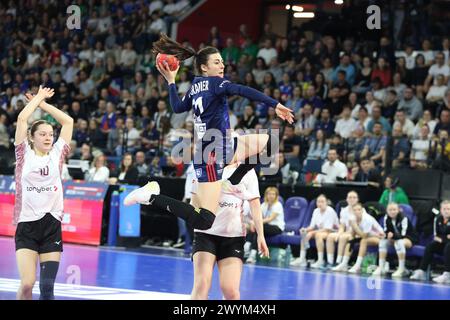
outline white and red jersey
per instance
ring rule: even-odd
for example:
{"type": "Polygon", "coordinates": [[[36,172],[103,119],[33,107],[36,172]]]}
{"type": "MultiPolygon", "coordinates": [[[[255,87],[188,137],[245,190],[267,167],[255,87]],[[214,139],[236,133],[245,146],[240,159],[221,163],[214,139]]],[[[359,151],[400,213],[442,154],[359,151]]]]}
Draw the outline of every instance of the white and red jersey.
{"type": "Polygon", "coordinates": [[[61,221],[63,213],[63,190],[61,177],[62,169],[65,157],[70,151],[69,145],[61,138],[59,138],[48,155],[42,156],[37,156],[26,140],[15,146],[16,163],[15,174],[16,191],[14,215],[14,224],[21,222],[35,221],[41,219],[46,213],[50,213],[57,219],[61,221]]]}
{"type": "MultiPolygon", "coordinates": [[[[217,210],[215,220],[211,228],[206,230],[193,230],[196,232],[202,232],[213,235],[227,237],[242,237],[246,235],[246,232],[244,216],[244,200],[240,199],[236,195],[222,192],[220,198],[218,212],[217,210]]],[[[240,183],[240,185],[244,185],[248,196],[248,200],[257,198],[259,202],[260,196],[258,179],[255,171],[251,169],[243,178],[240,183]]],[[[236,168],[225,167],[223,172],[222,179],[226,180],[232,175],[236,168]]],[[[196,179],[193,184],[192,194],[195,194],[198,187],[198,183],[196,179]]]]}

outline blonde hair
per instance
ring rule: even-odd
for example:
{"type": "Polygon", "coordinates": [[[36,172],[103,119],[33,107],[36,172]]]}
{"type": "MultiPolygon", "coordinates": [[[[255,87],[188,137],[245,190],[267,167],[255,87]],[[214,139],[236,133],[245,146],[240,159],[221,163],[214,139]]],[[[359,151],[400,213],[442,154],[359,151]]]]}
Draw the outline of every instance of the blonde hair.
{"type": "Polygon", "coordinates": [[[275,192],[276,196],[276,199],[274,203],[278,202],[279,192],[278,188],[274,187],[270,187],[266,188],[266,189],[264,193],[264,201],[265,203],[269,203],[268,200],[268,193],[271,192],[275,192]]]}

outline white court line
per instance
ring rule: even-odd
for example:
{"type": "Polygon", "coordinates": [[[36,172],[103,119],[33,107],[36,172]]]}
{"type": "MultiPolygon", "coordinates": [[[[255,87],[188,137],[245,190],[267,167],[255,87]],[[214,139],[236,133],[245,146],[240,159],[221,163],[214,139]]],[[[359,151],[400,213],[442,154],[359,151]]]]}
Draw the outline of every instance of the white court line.
{"type": "MultiPolygon", "coordinates": [[[[56,283],[54,291],[55,297],[64,297],[80,299],[105,300],[189,300],[191,295],[183,294],[167,293],[151,291],[146,291],[125,289],[80,285],[56,283]]],[[[0,278],[0,291],[13,292],[17,292],[20,284],[20,280],[3,278],[0,278]]],[[[32,293],[39,295],[39,282],[36,282],[32,293]]]]}

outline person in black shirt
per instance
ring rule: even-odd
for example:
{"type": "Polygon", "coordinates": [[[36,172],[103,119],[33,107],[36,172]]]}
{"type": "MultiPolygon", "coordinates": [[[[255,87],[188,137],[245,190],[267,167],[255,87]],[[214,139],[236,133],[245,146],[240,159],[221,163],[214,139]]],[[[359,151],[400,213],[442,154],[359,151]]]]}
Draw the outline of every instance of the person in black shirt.
{"type": "Polygon", "coordinates": [[[300,137],[295,134],[295,127],[291,124],[286,125],[283,138],[281,142],[280,149],[283,153],[288,162],[290,163],[293,168],[298,169],[300,168],[300,147],[302,142],[300,137]]]}
{"type": "Polygon", "coordinates": [[[367,158],[360,159],[359,168],[357,166],[352,172],[353,181],[360,182],[368,182],[368,185],[375,188],[380,188],[381,182],[381,176],[378,170],[372,167],[371,160],[367,158]]]}
{"type": "MultiPolygon", "coordinates": [[[[338,116],[342,113],[343,107],[345,100],[344,100],[340,97],[341,92],[340,88],[335,86],[330,90],[329,97],[326,101],[325,105],[326,105],[330,112],[331,119],[333,119],[338,116]]],[[[324,109],[323,107],[322,110],[324,109]]]]}
{"type": "Polygon", "coordinates": [[[426,271],[432,262],[434,254],[444,254],[444,260],[445,272],[440,276],[433,278],[433,281],[440,283],[450,283],[450,201],[446,200],[441,203],[440,210],[441,214],[434,219],[434,238],[432,242],[427,245],[419,269],[415,270],[410,279],[417,280],[426,280],[426,271]]]}
{"type": "Polygon", "coordinates": [[[398,277],[400,278],[404,276],[406,272],[405,263],[405,259],[406,249],[411,248],[417,239],[413,226],[410,220],[400,212],[399,204],[392,202],[387,205],[387,213],[384,217],[384,228],[385,238],[379,241],[379,267],[374,271],[373,275],[381,275],[385,273],[385,264],[388,245],[394,245],[399,261],[399,267],[391,276],[395,278],[398,277]]]}
{"type": "MultiPolygon", "coordinates": [[[[338,96],[339,96],[341,102],[343,103],[347,101],[350,93],[351,91],[351,87],[347,81],[346,80],[346,71],[342,70],[339,70],[337,74],[337,81],[334,86],[334,88],[338,88],[339,92],[338,96]]],[[[338,116],[340,113],[339,111],[338,116]]]]}
{"type": "Polygon", "coordinates": [[[238,126],[238,127],[243,129],[245,130],[250,129],[254,129],[255,127],[259,122],[258,118],[255,113],[254,111],[254,107],[251,105],[247,105],[245,108],[244,114],[238,126]]]}

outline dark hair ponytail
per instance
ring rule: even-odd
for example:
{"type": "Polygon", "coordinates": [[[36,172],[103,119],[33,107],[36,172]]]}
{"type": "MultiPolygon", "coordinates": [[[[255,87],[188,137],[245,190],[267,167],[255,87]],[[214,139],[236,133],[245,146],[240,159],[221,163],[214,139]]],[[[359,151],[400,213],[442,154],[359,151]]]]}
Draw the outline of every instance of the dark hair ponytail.
{"type": "Polygon", "coordinates": [[[167,54],[175,56],[178,60],[183,61],[192,57],[196,58],[195,59],[195,68],[198,74],[202,74],[201,65],[204,64],[206,65],[210,54],[221,53],[217,48],[209,46],[201,49],[197,54],[194,49],[182,46],[181,44],[171,39],[165,34],[161,33],[160,39],[153,44],[152,52],[156,55],[159,53],[163,54],[167,54]]]}

